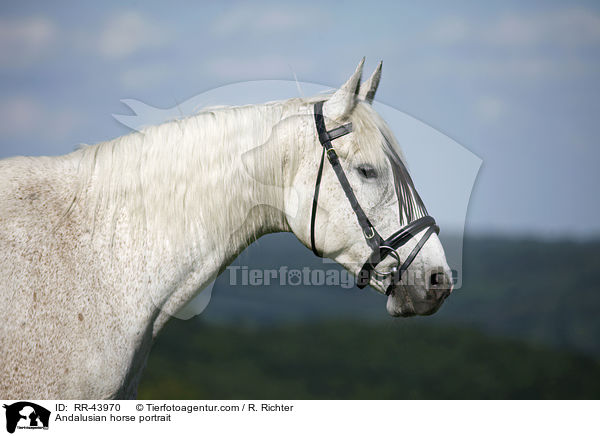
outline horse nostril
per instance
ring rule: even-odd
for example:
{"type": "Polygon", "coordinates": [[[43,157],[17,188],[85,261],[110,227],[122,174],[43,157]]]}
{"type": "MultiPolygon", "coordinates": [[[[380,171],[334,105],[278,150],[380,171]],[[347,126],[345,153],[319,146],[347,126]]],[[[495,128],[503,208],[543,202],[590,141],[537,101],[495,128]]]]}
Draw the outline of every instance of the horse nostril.
{"type": "Polygon", "coordinates": [[[449,277],[446,273],[442,272],[435,272],[430,275],[430,284],[429,289],[437,299],[444,300],[452,291],[452,284],[449,277]]]}
{"type": "Polygon", "coordinates": [[[442,272],[439,272],[431,274],[430,279],[430,285],[433,286],[439,286],[445,284],[445,274],[442,272]]]}

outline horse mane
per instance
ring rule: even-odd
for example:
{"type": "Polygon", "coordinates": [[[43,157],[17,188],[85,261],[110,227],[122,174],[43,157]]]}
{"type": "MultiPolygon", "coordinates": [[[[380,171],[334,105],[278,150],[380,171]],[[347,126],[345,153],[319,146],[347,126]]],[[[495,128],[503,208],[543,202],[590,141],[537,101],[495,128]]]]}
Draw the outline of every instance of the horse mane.
{"type": "MultiPolygon", "coordinates": [[[[223,198],[234,197],[237,204],[257,204],[260,200],[252,198],[253,189],[236,189],[239,185],[260,189],[265,180],[252,180],[241,162],[241,155],[266,143],[273,132],[273,127],[287,118],[298,115],[312,115],[312,103],[327,98],[327,94],[306,98],[297,98],[254,105],[204,108],[193,115],[149,127],[106,142],[83,147],[75,152],[80,182],[71,209],[84,197],[90,202],[85,206],[95,229],[99,220],[109,220],[113,231],[124,216],[134,222],[133,231],[147,235],[156,230],[167,239],[174,250],[180,245],[200,240],[200,235],[209,233],[215,240],[215,246],[224,246],[231,242],[232,232],[240,229],[240,223],[250,226],[248,234],[259,235],[263,229],[246,216],[249,211],[241,207],[223,208],[223,198]],[[231,185],[224,186],[224,179],[231,185]]],[[[387,155],[403,160],[389,128],[377,113],[367,104],[359,101],[351,117],[358,133],[355,137],[355,152],[381,161],[381,147],[387,155]],[[379,132],[379,140],[369,140],[361,133],[379,132]]],[[[262,172],[272,186],[283,186],[283,175],[279,168],[269,166],[272,156],[264,155],[262,172]]],[[[269,213],[272,220],[280,219],[281,211],[273,210],[269,213]]],[[[289,130],[288,135],[298,134],[289,130]]]]}
{"type": "MultiPolygon", "coordinates": [[[[113,231],[124,214],[134,223],[133,232],[147,234],[157,230],[165,236],[174,250],[184,242],[197,240],[198,235],[210,229],[213,237],[222,240],[232,237],[226,231],[246,219],[241,208],[225,210],[222,203],[225,196],[242,196],[252,190],[239,190],[234,187],[254,182],[249,179],[242,165],[240,157],[244,152],[265,142],[272,133],[272,127],[303,101],[296,99],[263,104],[232,107],[209,108],[189,116],[142,129],[112,140],[89,146],[85,146],[75,152],[80,183],[69,211],[85,196],[87,213],[96,229],[99,220],[111,220],[113,231]],[[233,185],[228,188],[220,183],[225,177],[233,185]]],[[[252,198],[239,198],[239,202],[252,201],[252,198]]],[[[278,177],[278,171],[270,171],[273,177],[278,177]]]]}

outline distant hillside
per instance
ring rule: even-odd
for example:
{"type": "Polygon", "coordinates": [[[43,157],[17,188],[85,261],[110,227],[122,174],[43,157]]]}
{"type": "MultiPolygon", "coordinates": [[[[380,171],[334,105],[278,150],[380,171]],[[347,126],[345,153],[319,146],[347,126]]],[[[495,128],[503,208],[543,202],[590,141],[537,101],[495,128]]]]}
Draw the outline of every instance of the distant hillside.
{"type": "Polygon", "coordinates": [[[465,288],[447,301],[448,305],[435,320],[472,326],[485,331],[507,335],[529,341],[550,344],[557,347],[580,350],[600,356],[600,279],[600,242],[580,243],[566,241],[542,242],[531,240],[489,239],[466,240],[464,261],[465,288]]]}
{"type": "Polygon", "coordinates": [[[288,326],[265,326],[258,328],[208,325],[198,319],[186,322],[173,320],[162,333],[152,353],[139,390],[139,399],[280,399],[513,399],[600,398],[600,365],[596,359],[569,352],[555,351],[511,340],[490,337],[471,329],[420,325],[410,320],[400,323],[390,321],[383,323],[329,322],[288,326]]]}
{"type": "MultiPolygon", "coordinates": [[[[420,324],[461,325],[502,336],[600,355],[600,281],[597,277],[600,270],[600,242],[577,243],[566,241],[547,242],[531,240],[509,240],[498,238],[467,239],[464,250],[464,286],[452,295],[436,315],[412,321],[420,324]]],[[[208,322],[223,324],[249,323],[263,325],[336,319],[349,319],[387,322],[389,317],[385,311],[385,298],[370,290],[344,289],[338,286],[280,286],[276,283],[269,286],[230,286],[231,276],[227,270],[216,282],[212,302],[200,318],[208,322]]],[[[234,265],[260,269],[277,269],[282,265],[300,270],[304,267],[323,268],[322,260],[317,258],[290,235],[276,235],[261,239],[242,254],[234,265]]],[[[402,328],[407,320],[394,320],[397,328],[402,328]]],[[[326,268],[336,268],[329,263],[326,268]]]]}

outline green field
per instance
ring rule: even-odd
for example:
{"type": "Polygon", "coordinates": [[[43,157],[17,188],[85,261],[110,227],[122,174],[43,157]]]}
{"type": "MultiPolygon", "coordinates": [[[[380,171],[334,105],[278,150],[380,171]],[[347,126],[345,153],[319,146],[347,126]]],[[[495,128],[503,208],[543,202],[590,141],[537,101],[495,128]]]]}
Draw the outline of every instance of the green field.
{"type": "Polygon", "coordinates": [[[199,322],[174,321],[168,326],[152,355],[138,396],[143,399],[159,398],[174,399],[396,399],[543,398],[598,398],[600,394],[600,365],[597,359],[567,352],[555,351],[505,339],[492,338],[472,330],[448,327],[341,322],[249,329],[204,325],[199,322]]]}

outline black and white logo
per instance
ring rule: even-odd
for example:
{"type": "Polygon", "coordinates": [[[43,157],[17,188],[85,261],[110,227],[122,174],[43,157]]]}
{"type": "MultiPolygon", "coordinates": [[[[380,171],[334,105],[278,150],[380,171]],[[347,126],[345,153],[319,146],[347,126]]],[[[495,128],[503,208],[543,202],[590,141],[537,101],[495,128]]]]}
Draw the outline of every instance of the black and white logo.
{"type": "Polygon", "coordinates": [[[3,406],[6,410],[6,430],[10,433],[14,433],[16,429],[48,429],[50,416],[51,412],[45,408],[34,403],[23,401],[3,406]]]}

